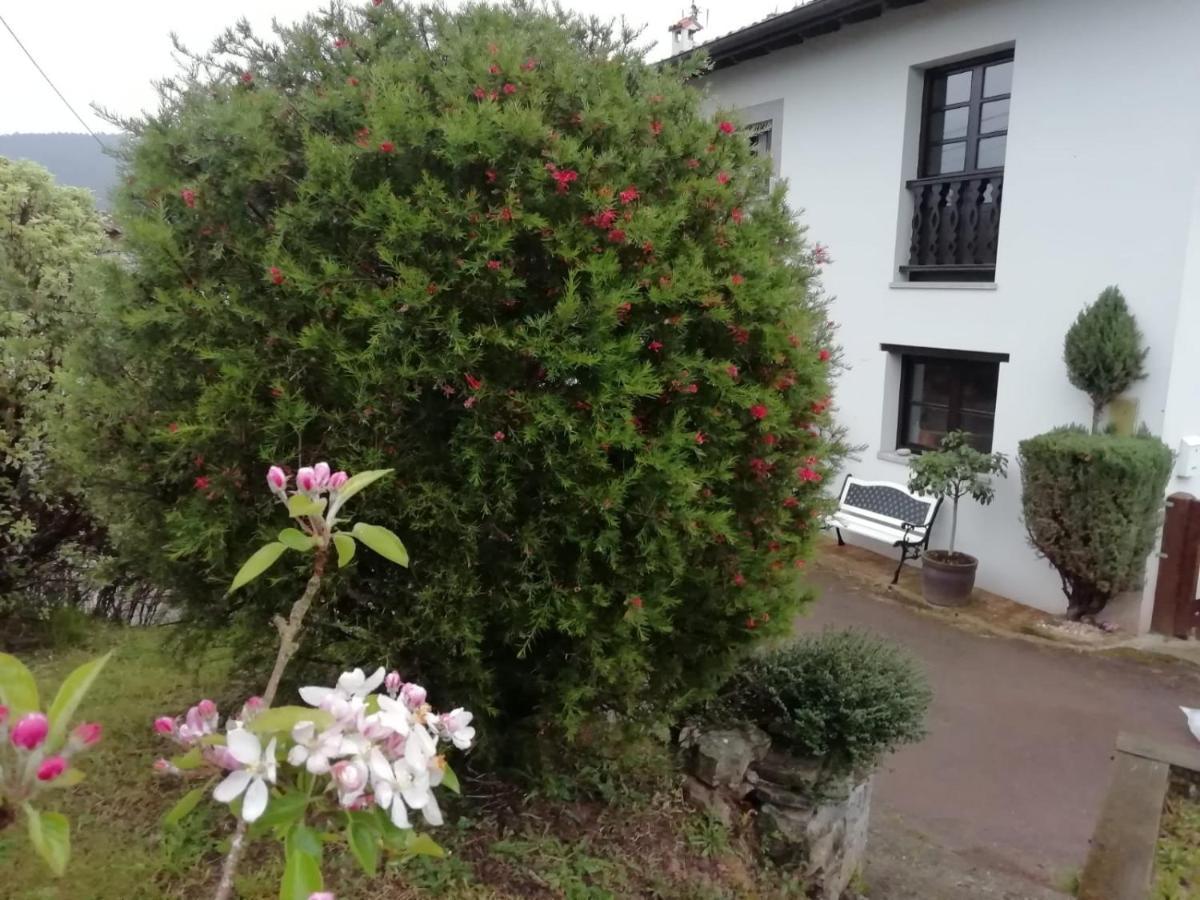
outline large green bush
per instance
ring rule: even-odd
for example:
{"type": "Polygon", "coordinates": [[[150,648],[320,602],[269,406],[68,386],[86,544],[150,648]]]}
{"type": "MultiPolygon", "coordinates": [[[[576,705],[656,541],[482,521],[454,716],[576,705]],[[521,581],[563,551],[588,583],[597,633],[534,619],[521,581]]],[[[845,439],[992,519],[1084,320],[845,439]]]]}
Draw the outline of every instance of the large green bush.
{"type": "Polygon", "coordinates": [[[719,715],[749,720],[771,734],[774,746],[802,757],[820,757],[831,771],[870,768],[884,755],[901,744],[917,741],[924,736],[924,717],[932,697],[927,679],[915,660],[893,643],[851,629],[803,637],[788,646],[757,656],[740,665],[722,690],[716,707],[719,715]]]}
{"type": "Polygon", "coordinates": [[[1024,520],[1033,547],[1057,569],[1069,604],[1068,615],[1076,619],[1099,612],[1114,595],[1140,586],[1148,556],[1153,548],[1172,462],[1172,451],[1156,438],[1089,434],[1081,428],[1062,428],[1022,441],[1019,446],[1024,520]]]}
{"type": "Polygon", "coordinates": [[[669,708],[718,683],[739,653],[764,635],[786,630],[802,596],[795,579],[823,503],[820,481],[839,448],[829,428],[828,328],[808,252],[780,189],[770,193],[742,132],[700,112],[700,95],[683,83],[699,64],[663,71],[644,64],[629,35],[564,14],[473,6],[457,12],[384,3],[319,15],[262,43],[243,27],[225,36],[188,76],[166,86],[162,111],[134,124],[119,211],[133,265],[113,268],[98,325],[74,353],[74,457],[128,561],[189,604],[192,618],[264,624],[295,591],[295,573],[222,599],[235,564],[275,526],[263,475],[267,463],[328,460],[345,469],[396,468],[395,485],[374,494],[361,514],[398,532],[412,552],[407,574],[360,557],[335,586],[307,649],[312,660],[389,661],[492,714],[567,719],[595,706],[669,708]]]}
{"type": "Polygon", "coordinates": [[[57,186],[49,172],[36,164],[0,159],[0,632],[13,639],[19,629],[11,617],[40,619],[59,603],[80,599],[85,591],[84,575],[94,560],[90,552],[99,544],[99,534],[49,456],[50,425],[62,415],[62,394],[55,382],[67,336],[87,319],[90,296],[80,281],[106,241],[91,196],[84,190],[57,186]]]}

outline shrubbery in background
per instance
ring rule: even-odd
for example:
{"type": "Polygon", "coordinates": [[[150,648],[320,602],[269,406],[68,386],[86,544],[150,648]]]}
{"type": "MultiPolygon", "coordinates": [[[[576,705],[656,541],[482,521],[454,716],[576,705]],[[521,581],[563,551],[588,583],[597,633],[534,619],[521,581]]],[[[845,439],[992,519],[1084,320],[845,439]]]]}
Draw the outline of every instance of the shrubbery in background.
{"type": "MultiPolygon", "coordinates": [[[[132,266],[111,266],[96,326],[73,347],[67,453],[132,571],[172,591],[199,620],[264,624],[280,607],[267,581],[220,601],[244,544],[271,534],[271,508],[255,496],[260,466],[275,456],[336,457],[355,469],[395,468],[397,480],[365,502],[363,514],[401,534],[418,564],[404,574],[368,557],[339,579],[313,628],[311,646],[323,659],[382,660],[510,723],[532,714],[570,727],[594,707],[666,712],[714,689],[740,654],[764,635],[786,632],[802,595],[795,582],[824,504],[820,483],[842,450],[830,423],[830,334],[810,255],[792,216],[734,123],[701,115],[699,95],[682,82],[695,70],[647,67],[628,34],[568,14],[472,6],[458,12],[386,3],[316,15],[265,44],[239,26],[164,90],[162,111],[133,124],[119,213],[132,266]]],[[[274,578],[298,584],[294,568],[274,578]]]]}
{"type": "Polygon", "coordinates": [[[80,282],[106,241],[89,192],[55,185],[51,174],[36,164],[0,159],[0,629],[12,641],[24,630],[17,624],[44,621],[60,604],[81,602],[87,588],[84,575],[96,561],[92,552],[102,543],[98,530],[50,457],[50,427],[63,413],[62,394],[55,381],[67,337],[86,323],[92,296],[80,282]]]}
{"type": "Polygon", "coordinates": [[[1064,358],[1071,383],[1090,397],[1093,409],[1091,432],[1098,433],[1104,407],[1128,388],[1131,383],[1145,377],[1144,361],[1148,351],[1142,345],[1142,336],[1135,319],[1128,309],[1124,296],[1116,286],[1109,286],[1103,290],[1095,302],[1081,312],[1067,333],[1064,343],[1064,358]]]}
{"type": "Polygon", "coordinates": [[[1022,441],[1019,446],[1024,519],[1032,545],[1058,570],[1069,605],[1068,616],[1076,619],[1099,612],[1115,594],[1140,586],[1149,553],[1153,550],[1173,458],[1170,449],[1157,438],[1089,434],[1080,427],[1062,428],[1022,441]]]}
{"type": "Polygon", "coordinates": [[[872,768],[884,754],[902,744],[916,741],[924,737],[924,717],[932,698],[927,679],[915,660],[893,643],[849,629],[802,637],[791,644],[752,658],[740,665],[721,691],[714,715],[750,721],[771,735],[773,747],[801,757],[819,757],[830,772],[872,768]]]}

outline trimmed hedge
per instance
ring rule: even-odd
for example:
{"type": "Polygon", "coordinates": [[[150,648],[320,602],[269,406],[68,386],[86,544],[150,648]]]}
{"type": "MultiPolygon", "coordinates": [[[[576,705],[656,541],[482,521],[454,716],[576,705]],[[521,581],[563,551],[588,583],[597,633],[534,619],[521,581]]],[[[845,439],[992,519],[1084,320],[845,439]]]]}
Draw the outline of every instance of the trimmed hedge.
{"type": "Polygon", "coordinates": [[[820,757],[829,771],[860,770],[874,766],[883,755],[903,743],[915,742],[924,736],[924,718],[932,696],[926,677],[913,657],[891,642],[849,629],[804,637],[787,646],[743,662],[721,692],[717,716],[749,720],[772,736],[774,747],[802,757],[820,757]]]}
{"type": "Polygon", "coordinates": [[[1057,429],[1020,442],[1019,451],[1023,487],[1022,500],[1025,522],[1031,543],[1058,571],[1069,603],[1068,616],[1076,619],[1099,612],[1114,595],[1140,585],[1148,556],[1153,548],[1173,459],[1171,450],[1157,438],[1090,434],[1078,427],[1057,429]]]}

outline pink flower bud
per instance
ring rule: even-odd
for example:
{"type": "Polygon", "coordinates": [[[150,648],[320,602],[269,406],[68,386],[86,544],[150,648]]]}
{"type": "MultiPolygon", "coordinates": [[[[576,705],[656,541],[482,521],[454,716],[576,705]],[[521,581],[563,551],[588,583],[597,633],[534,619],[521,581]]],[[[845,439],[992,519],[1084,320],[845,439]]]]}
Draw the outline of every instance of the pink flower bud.
{"type": "Polygon", "coordinates": [[[256,695],[248,698],[245,704],[245,708],[256,713],[263,708],[264,702],[262,698],[256,695]]]}
{"type": "Polygon", "coordinates": [[[201,717],[206,720],[214,718],[217,714],[217,708],[214,702],[208,699],[202,699],[197,705],[197,709],[201,717]]]}
{"type": "Polygon", "coordinates": [[[0,705],[0,726],[4,725],[8,718],[9,712],[8,707],[4,705],[0,705]]]}
{"type": "Polygon", "coordinates": [[[168,716],[160,716],[154,720],[153,728],[156,733],[161,734],[171,734],[175,732],[176,728],[176,724],[174,719],[168,716]]]}
{"type": "Polygon", "coordinates": [[[77,726],[73,732],[73,740],[83,747],[89,747],[99,742],[102,736],[102,727],[99,723],[93,722],[85,722],[77,726]]]}
{"type": "Polygon", "coordinates": [[[160,774],[173,774],[179,771],[168,759],[160,758],[154,762],[153,767],[156,772],[160,774]]]}
{"type": "Polygon", "coordinates": [[[387,674],[384,680],[385,691],[394,698],[399,692],[402,686],[402,682],[400,674],[396,671],[392,671],[387,674]]]}
{"type": "Polygon", "coordinates": [[[336,900],[335,896],[332,892],[324,891],[317,892],[314,892],[309,895],[308,900],[336,900]]]}
{"type": "Polygon", "coordinates": [[[67,767],[65,759],[61,756],[56,755],[45,759],[37,769],[36,776],[39,781],[46,782],[50,782],[57,778],[64,772],[67,767]]]}
{"type": "Polygon", "coordinates": [[[287,482],[287,476],[280,467],[272,465],[269,469],[267,475],[267,482],[272,491],[278,492],[285,489],[287,482]]]}
{"type": "Polygon", "coordinates": [[[317,482],[314,469],[311,467],[303,467],[298,470],[296,477],[297,486],[304,492],[313,492],[317,487],[317,482]]]}
{"type": "Polygon", "coordinates": [[[329,481],[329,488],[332,490],[339,490],[350,479],[346,472],[342,471],[338,471],[331,475],[329,481]]]}
{"type": "Polygon", "coordinates": [[[349,760],[344,760],[335,764],[332,769],[333,780],[342,791],[349,793],[359,790],[365,782],[365,772],[349,760]]]}
{"type": "Polygon", "coordinates": [[[422,686],[414,683],[406,683],[401,690],[401,698],[410,709],[416,709],[425,703],[427,692],[422,686]]]}
{"type": "Polygon", "coordinates": [[[323,461],[316,464],[314,468],[314,474],[317,486],[322,489],[327,486],[330,478],[331,470],[329,464],[323,461]]]}
{"type": "Polygon", "coordinates": [[[10,739],[13,745],[28,750],[33,750],[42,744],[48,734],[48,721],[46,716],[38,711],[23,716],[13,727],[10,739]]]}

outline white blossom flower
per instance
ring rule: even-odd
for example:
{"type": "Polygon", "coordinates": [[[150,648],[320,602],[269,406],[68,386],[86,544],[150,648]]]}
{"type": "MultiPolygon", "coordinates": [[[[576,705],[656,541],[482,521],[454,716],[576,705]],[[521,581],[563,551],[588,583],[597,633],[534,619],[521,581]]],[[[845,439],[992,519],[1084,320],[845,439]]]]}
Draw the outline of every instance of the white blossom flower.
{"type": "Polygon", "coordinates": [[[303,721],[296,724],[292,731],[293,746],[289,751],[287,759],[289,764],[298,767],[302,765],[312,774],[325,774],[330,771],[331,761],[335,758],[353,753],[353,748],[346,748],[343,736],[337,726],[317,734],[314,722],[303,721]]]}
{"type": "Polygon", "coordinates": [[[442,716],[439,723],[443,735],[453,743],[455,747],[461,750],[465,750],[469,748],[474,739],[476,731],[470,724],[473,718],[473,714],[461,708],[456,708],[451,712],[442,716]]]}
{"type": "Polygon", "coordinates": [[[326,703],[332,698],[347,701],[364,698],[378,688],[385,678],[385,669],[381,666],[368,678],[360,667],[344,673],[339,677],[336,687],[312,686],[300,688],[300,696],[309,706],[325,708],[326,703]]]}
{"type": "Polygon", "coordinates": [[[352,757],[335,762],[331,768],[331,774],[338,793],[339,803],[345,808],[351,807],[364,793],[369,783],[369,769],[362,757],[352,757]]]}
{"type": "Polygon", "coordinates": [[[406,809],[420,809],[429,822],[428,810],[430,803],[434,804],[435,818],[441,817],[433,798],[428,771],[424,769],[413,770],[405,760],[389,761],[376,747],[370,754],[369,763],[376,804],[390,812],[390,819],[397,828],[411,828],[406,809]]]}
{"type": "Polygon", "coordinates": [[[275,757],[276,741],[273,737],[264,751],[258,736],[246,730],[233,730],[227,734],[227,750],[242,767],[230,772],[214,791],[213,796],[217,801],[228,804],[243,794],[242,818],[247,822],[255,822],[266,809],[269,798],[268,783],[274,784],[276,777],[276,766],[275,757]]]}

